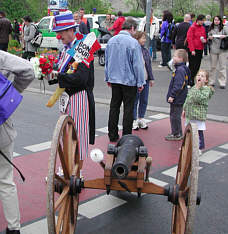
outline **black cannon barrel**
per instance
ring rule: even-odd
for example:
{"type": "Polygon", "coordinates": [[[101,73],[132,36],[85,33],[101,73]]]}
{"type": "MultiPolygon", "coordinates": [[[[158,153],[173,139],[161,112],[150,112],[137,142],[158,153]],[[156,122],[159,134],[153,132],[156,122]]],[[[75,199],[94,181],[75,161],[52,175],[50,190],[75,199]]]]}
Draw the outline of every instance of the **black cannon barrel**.
{"type": "Polygon", "coordinates": [[[121,179],[122,179],[126,178],[130,170],[133,163],[138,160],[138,149],[140,146],[144,146],[142,140],[138,137],[134,135],[129,134],[124,136],[118,141],[117,146],[117,156],[112,168],[112,171],[113,175],[121,179]]]}

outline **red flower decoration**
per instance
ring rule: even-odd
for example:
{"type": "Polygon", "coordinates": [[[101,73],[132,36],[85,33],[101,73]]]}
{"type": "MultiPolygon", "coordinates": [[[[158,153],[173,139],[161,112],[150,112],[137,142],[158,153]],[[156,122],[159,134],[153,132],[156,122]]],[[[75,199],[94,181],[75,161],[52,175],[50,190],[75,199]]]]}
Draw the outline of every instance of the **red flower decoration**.
{"type": "Polygon", "coordinates": [[[76,36],[77,40],[81,40],[83,37],[83,35],[79,33],[76,33],[76,36]]]}
{"type": "Polygon", "coordinates": [[[47,61],[47,59],[45,58],[41,58],[39,59],[40,65],[41,65],[46,63],[47,61]]]}
{"type": "Polygon", "coordinates": [[[41,57],[39,60],[40,64],[39,67],[41,68],[42,72],[42,74],[46,75],[51,73],[53,71],[53,67],[54,63],[57,63],[58,61],[53,55],[49,55],[45,57],[41,57]]]}

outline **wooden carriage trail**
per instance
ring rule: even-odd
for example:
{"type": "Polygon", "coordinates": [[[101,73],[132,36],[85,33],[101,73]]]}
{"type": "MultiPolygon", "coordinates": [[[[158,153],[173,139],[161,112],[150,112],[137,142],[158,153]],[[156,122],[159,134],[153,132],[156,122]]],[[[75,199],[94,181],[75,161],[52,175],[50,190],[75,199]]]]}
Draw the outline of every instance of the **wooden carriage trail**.
{"type": "MultiPolygon", "coordinates": [[[[48,161],[50,153],[50,146],[51,142],[46,142],[35,145],[23,147],[31,154],[22,155],[18,152],[14,152],[15,157],[14,162],[21,169],[27,180],[23,184],[16,171],[14,175],[18,190],[21,214],[22,228],[21,234],[42,234],[47,233],[46,206],[47,201],[45,178],[48,172],[48,161]]],[[[164,186],[168,183],[173,182],[176,176],[177,167],[180,151],[181,141],[168,142],[163,139],[167,135],[170,128],[168,115],[164,114],[155,114],[157,115],[147,116],[147,120],[149,128],[146,130],[133,131],[133,133],[141,138],[148,150],[148,155],[152,157],[152,166],[149,180],[158,185],[164,186]]],[[[86,220],[91,220],[116,208],[128,204],[127,196],[125,197],[117,196],[115,192],[110,195],[106,195],[105,191],[101,190],[95,190],[84,189],[80,194],[80,202],[79,209],[78,224],[80,227],[80,222],[86,223],[86,220]]],[[[205,133],[206,149],[200,157],[200,170],[228,156],[228,124],[219,122],[207,121],[207,129],[205,133]]],[[[104,176],[104,172],[100,166],[89,158],[84,161],[82,173],[86,179],[92,179],[104,176]]],[[[105,154],[107,151],[107,146],[109,142],[107,135],[107,127],[96,129],[96,144],[89,149],[100,148],[105,154]]],[[[5,229],[6,223],[3,218],[3,212],[0,206],[0,234],[5,229]]],[[[128,196],[138,196],[133,194],[128,196]]],[[[139,199],[144,199],[147,195],[141,198],[139,199]]],[[[153,195],[149,197],[153,200],[153,195]]],[[[83,230],[81,233],[86,234],[83,230]]]]}

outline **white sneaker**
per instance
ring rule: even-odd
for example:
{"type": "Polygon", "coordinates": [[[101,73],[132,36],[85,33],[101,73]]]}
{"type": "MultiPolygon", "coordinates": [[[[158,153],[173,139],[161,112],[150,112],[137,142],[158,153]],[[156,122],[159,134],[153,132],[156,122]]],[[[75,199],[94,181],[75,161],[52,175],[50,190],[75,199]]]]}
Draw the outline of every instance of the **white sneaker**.
{"type": "Polygon", "coordinates": [[[138,130],[139,128],[138,120],[134,120],[133,122],[133,126],[132,129],[134,130],[138,130]]]}
{"type": "Polygon", "coordinates": [[[173,59],[171,59],[167,64],[168,67],[170,71],[174,71],[173,64],[173,59]]]}
{"type": "Polygon", "coordinates": [[[139,119],[138,122],[138,124],[141,129],[147,129],[148,128],[148,124],[147,126],[145,119],[141,118],[143,119],[139,119]]]}
{"type": "Polygon", "coordinates": [[[199,148],[199,155],[202,155],[202,152],[199,148]]]}

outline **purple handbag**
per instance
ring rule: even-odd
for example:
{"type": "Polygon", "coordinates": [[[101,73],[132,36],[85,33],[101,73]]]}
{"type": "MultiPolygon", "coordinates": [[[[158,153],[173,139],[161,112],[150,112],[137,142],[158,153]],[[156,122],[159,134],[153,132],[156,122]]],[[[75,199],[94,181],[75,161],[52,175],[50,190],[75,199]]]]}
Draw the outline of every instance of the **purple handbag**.
{"type": "Polygon", "coordinates": [[[16,109],[22,100],[23,97],[22,96],[14,87],[11,81],[10,81],[6,78],[0,73],[0,125],[4,123],[11,115],[16,109]]]}

